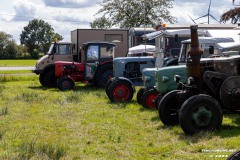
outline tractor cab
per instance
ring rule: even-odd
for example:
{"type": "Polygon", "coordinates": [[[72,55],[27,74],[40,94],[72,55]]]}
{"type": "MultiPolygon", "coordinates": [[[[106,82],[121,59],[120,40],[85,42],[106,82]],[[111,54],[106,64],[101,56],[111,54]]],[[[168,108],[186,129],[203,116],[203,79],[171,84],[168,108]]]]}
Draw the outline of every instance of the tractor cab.
{"type": "Polygon", "coordinates": [[[80,50],[79,55],[80,63],[76,62],[59,61],[55,62],[55,76],[56,76],[58,80],[57,85],[60,90],[68,90],[73,89],[74,85],[74,82],[84,82],[88,84],[94,84],[97,86],[103,87],[109,78],[111,78],[113,74],[112,67],[112,63],[115,46],[115,44],[107,42],[87,42],[89,43],[84,43],[80,50]]]}

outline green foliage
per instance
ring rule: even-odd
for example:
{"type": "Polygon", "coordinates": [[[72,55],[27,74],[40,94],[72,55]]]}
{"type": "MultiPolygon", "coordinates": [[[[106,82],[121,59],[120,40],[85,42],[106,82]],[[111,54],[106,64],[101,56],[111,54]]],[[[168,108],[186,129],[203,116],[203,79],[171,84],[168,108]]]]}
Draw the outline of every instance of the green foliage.
{"type": "Polygon", "coordinates": [[[54,32],[54,30],[51,26],[51,25],[46,22],[42,20],[35,19],[31,21],[30,21],[28,25],[24,27],[24,28],[21,34],[20,35],[20,42],[26,46],[27,46],[29,52],[33,58],[36,58],[36,54],[37,54],[36,50],[44,52],[46,52],[56,36],[60,40],[64,39],[63,38],[62,36],[54,32]]]}
{"type": "Polygon", "coordinates": [[[108,28],[112,26],[118,26],[122,28],[141,27],[145,25],[148,26],[153,26],[157,24],[159,24],[163,22],[168,22],[172,23],[176,22],[176,19],[170,15],[169,9],[173,7],[173,0],[147,0],[149,1],[143,0],[103,0],[103,1],[99,3],[102,7],[96,14],[97,15],[103,15],[99,18],[98,18],[91,23],[90,24],[91,27],[97,28],[101,28],[105,27],[108,28]]]}

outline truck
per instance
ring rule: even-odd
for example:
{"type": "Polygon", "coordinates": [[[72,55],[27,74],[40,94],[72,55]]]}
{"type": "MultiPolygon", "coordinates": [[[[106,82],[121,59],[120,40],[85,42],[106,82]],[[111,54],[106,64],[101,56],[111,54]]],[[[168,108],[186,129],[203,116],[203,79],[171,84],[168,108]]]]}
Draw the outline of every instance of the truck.
{"type": "Polygon", "coordinates": [[[117,45],[113,58],[116,57],[123,57],[127,55],[128,49],[128,30],[122,29],[77,29],[72,31],[71,32],[71,42],[60,42],[55,39],[51,45],[47,54],[40,58],[37,62],[33,71],[35,73],[39,76],[39,80],[41,85],[45,87],[56,87],[57,83],[57,79],[55,75],[55,61],[61,61],[76,62],[83,63],[85,59],[81,59],[81,55],[79,53],[81,48],[85,42],[96,41],[106,41],[111,42],[117,45]]]}

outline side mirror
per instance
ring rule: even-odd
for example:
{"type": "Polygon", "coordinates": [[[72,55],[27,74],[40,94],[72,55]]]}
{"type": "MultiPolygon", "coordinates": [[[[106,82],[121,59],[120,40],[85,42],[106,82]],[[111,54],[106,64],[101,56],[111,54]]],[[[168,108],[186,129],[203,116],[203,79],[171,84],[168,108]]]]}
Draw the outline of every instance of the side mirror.
{"type": "Polygon", "coordinates": [[[179,38],[178,34],[175,34],[174,38],[174,42],[178,42],[179,38]]]}
{"type": "Polygon", "coordinates": [[[210,55],[214,54],[214,46],[209,46],[209,53],[210,55]]]}

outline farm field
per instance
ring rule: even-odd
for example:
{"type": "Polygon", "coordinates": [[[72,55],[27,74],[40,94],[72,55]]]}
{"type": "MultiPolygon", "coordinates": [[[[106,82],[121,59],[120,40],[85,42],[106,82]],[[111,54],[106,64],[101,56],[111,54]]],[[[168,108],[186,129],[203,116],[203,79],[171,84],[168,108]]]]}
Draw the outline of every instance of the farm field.
{"type": "Polygon", "coordinates": [[[38,60],[0,60],[0,67],[8,67],[23,66],[35,66],[35,65],[37,61],[38,60]]]}
{"type": "Polygon", "coordinates": [[[62,92],[55,88],[44,88],[39,84],[38,77],[34,76],[6,76],[0,77],[0,159],[60,159],[68,160],[77,159],[167,159],[192,159],[196,160],[209,159],[225,159],[234,151],[240,149],[240,115],[225,115],[222,126],[220,131],[214,132],[205,132],[192,136],[186,136],[179,126],[171,127],[164,126],[159,119],[157,111],[146,109],[137,104],[135,96],[132,102],[128,103],[111,103],[107,97],[104,90],[81,84],[77,84],[76,88],[72,91],[62,92]]]}

